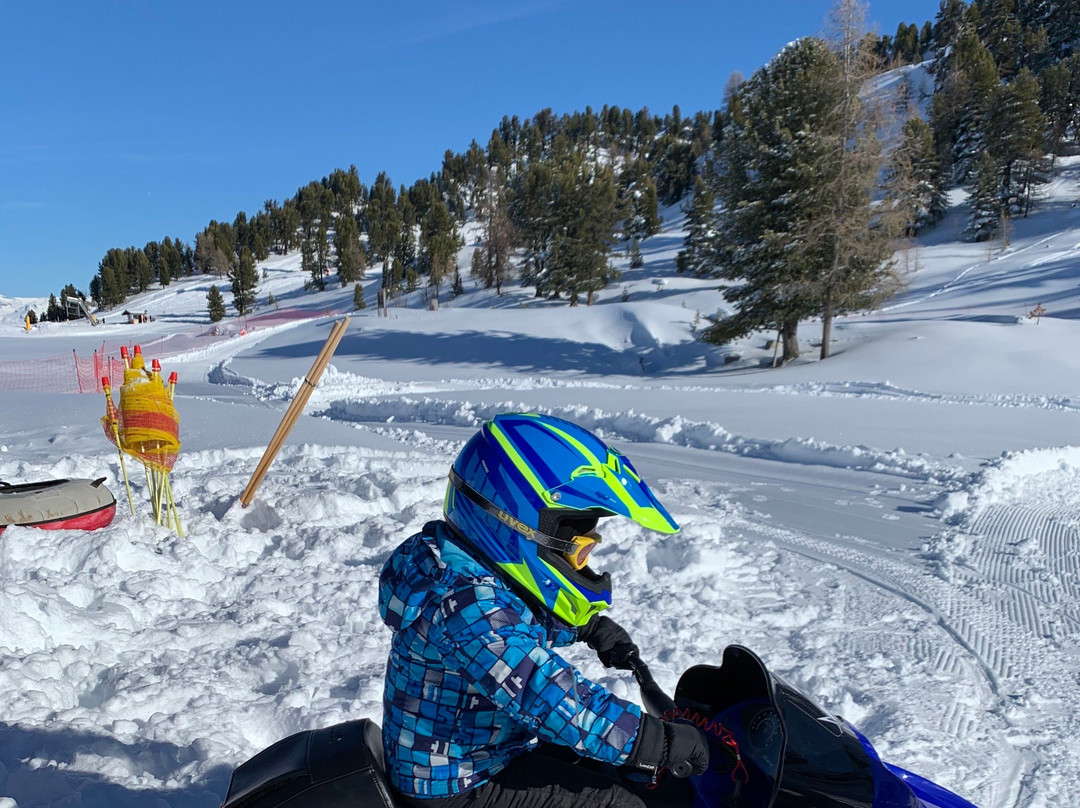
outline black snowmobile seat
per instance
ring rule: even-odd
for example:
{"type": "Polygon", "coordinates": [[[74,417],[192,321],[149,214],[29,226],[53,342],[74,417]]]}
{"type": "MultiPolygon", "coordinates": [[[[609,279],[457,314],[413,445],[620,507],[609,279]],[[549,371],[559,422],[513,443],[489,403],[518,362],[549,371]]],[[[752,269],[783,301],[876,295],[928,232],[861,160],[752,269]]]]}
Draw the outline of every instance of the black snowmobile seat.
{"type": "Polygon", "coordinates": [[[275,743],[235,769],[222,808],[395,808],[391,790],[385,778],[380,725],[366,718],[321,729],[310,730],[295,734],[275,743]]]}

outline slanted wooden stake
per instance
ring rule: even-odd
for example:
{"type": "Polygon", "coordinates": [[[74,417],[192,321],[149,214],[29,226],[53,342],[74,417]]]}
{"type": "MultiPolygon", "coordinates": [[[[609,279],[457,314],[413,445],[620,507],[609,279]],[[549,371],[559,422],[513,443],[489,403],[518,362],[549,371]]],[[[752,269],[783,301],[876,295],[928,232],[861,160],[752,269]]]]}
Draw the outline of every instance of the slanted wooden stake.
{"type": "Polygon", "coordinates": [[[351,319],[349,316],[335,323],[323,347],[284,416],[241,497],[241,504],[245,508],[250,504],[258,487],[287,436],[293,427],[336,349],[351,319]]]}

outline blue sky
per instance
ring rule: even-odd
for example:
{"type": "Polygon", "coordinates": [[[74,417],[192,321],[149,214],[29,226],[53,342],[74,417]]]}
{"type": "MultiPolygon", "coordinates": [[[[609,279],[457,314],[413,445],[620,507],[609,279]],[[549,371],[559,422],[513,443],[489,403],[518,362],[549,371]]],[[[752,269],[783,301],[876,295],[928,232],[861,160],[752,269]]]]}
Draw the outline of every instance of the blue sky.
{"type": "MultiPolygon", "coordinates": [[[[503,115],[530,116],[547,106],[560,113],[612,105],[665,113],[678,103],[683,113],[719,108],[725,83],[734,70],[748,76],[791,39],[820,31],[833,0],[734,0],[645,2],[568,0],[367,2],[172,0],[38,1],[6,4],[0,41],[0,295],[45,296],[70,282],[85,291],[107,249],[174,237],[190,243],[211,219],[232,221],[238,211],[256,212],[266,199],[285,200],[306,183],[354,163],[368,185],[382,169],[400,186],[439,170],[444,150],[464,151],[473,138],[483,145],[503,115]]],[[[893,34],[898,23],[933,20],[939,0],[871,0],[868,18],[875,31],[893,34]]]]}

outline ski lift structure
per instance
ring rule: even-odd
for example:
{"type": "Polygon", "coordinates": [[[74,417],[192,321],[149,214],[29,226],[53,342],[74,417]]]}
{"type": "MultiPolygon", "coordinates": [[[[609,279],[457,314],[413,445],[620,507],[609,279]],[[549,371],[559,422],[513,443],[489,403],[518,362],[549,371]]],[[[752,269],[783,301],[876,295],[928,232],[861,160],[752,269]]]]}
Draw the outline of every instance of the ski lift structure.
{"type": "Polygon", "coordinates": [[[93,326],[97,326],[99,322],[98,318],[91,312],[85,300],[76,296],[65,297],[66,313],[68,320],[77,320],[85,317],[93,326]]]}

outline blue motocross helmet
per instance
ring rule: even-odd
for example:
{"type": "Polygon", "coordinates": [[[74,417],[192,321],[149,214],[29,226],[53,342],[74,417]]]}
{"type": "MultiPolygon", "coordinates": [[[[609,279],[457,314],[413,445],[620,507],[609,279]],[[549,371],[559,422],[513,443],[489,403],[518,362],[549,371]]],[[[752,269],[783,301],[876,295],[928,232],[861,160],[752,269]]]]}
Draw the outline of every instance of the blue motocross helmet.
{"type": "Polygon", "coordinates": [[[467,442],[452,466],[444,506],[445,517],[457,534],[493,564],[497,573],[567,624],[580,627],[611,604],[610,574],[598,574],[587,566],[588,555],[601,538],[595,531],[599,518],[617,515],[628,517],[644,527],[664,533],[675,533],[680,528],[624,456],[582,427],[557,417],[526,413],[507,413],[494,416],[467,442]]]}

